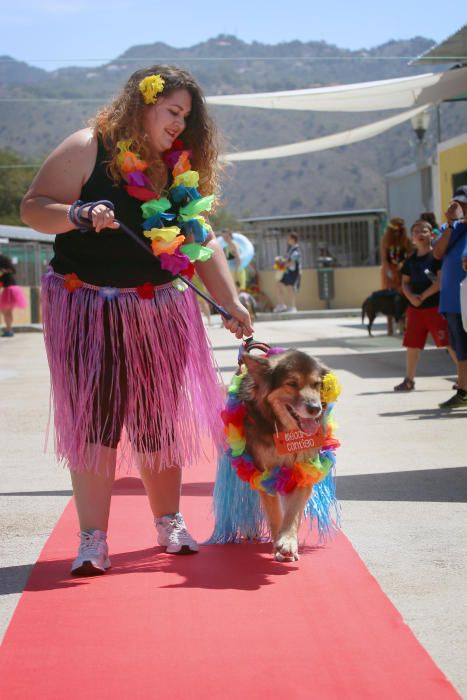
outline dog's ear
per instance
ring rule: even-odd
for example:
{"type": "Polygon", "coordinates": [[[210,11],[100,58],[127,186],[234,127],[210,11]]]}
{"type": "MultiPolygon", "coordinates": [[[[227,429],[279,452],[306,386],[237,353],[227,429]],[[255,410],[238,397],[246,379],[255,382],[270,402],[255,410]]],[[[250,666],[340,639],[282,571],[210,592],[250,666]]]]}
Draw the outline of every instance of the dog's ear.
{"type": "Polygon", "coordinates": [[[252,355],[245,352],[242,356],[242,360],[247,367],[249,375],[257,386],[259,386],[267,382],[272,373],[272,369],[271,364],[268,358],[252,355]]]}
{"type": "Polygon", "coordinates": [[[322,380],[326,374],[328,374],[331,370],[327,367],[324,365],[320,363],[319,370],[321,378],[322,380]]]}

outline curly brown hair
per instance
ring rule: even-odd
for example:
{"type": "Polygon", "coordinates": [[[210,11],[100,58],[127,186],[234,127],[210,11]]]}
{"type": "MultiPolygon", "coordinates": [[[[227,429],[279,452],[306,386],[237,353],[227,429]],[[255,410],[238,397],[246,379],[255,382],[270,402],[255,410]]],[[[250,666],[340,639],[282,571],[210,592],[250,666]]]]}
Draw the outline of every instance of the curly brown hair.
{"type": "Polygon", "coordinates": [[[215,192],[217,188],[218,137],[214,122],[208,113],[202,90],[190,73],[177,67],[169,65],[155,65],[138,70],[132,74],[120,93],[109,106],[99,111],[93,121],[94,132],[101,136],[105,147],[111,155],[108,165],[108,170],[116,185],[122,180],[116,161],[117,153],[116,143],[120,140],[132,139],[131,149],[149,164],[147,174],[157,191],[163,190],[167,180],[167,170],[164,162],[151,151],[142,126],[144,112],[147,108],[139,89],[139,84],[146,76],[159,75],[164,79],[164,90],[158,95],[167,96],[177,89],[184,89],[189,92],[192,100],[192,106],[181,138],[186,148],[191,149],[192,153],[191,159],[192,167],[200,173],[199,190],[203,196],[215,192]]]}

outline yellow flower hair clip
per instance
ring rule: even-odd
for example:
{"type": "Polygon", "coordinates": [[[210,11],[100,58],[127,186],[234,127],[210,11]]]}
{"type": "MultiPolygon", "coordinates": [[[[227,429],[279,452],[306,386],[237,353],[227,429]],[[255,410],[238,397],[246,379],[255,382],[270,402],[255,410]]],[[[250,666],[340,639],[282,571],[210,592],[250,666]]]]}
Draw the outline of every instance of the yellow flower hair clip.
{"type": "Polygon", "coordinates": [[[326,404],[333,403],[337,399],[341,392],[341,386],[337,377],[334,373],[328,372],[323,379],[321,391],[321,401],[326,404]]]}
{"type": "Polygon", "coordinates": [[[143,97],[145,104],[154,104],[157,100],[157,95],[163,91],[165,83],[163,78],[158,74],[147,76],[147,77],[140,81],[139,85],[139,89],[143,97]]]}

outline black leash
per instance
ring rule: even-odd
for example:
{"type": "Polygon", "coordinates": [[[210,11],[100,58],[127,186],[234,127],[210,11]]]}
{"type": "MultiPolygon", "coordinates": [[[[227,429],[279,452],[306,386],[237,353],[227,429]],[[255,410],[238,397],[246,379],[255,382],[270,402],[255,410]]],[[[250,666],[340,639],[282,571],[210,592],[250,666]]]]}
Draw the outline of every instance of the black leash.
{"type": "MultiPolygon", "coordinates": [[[[93,209],[98,205],[103,205],[114,211],[114,204],[107,200],[101,200],[91,203],[83,203],[79,200],[71,206],[69,214],[70,220],[83,232],[93,229],[91,216],[93,209]],[[88,208],[87,217],[83,215],[83,208],[88,208]]],[[[174,275],[201,297],[213,306],[218,312],[222,316],[227,320],[232,319],[232,315],[216,302],[207,294],[198,289],[188,278],[180,274],[174,275]]],[[[120,228],[153,258],[155,257],[152,252],[136,233],[122,222],[114,218],[115,223],[118,223],[120,228]]]]}

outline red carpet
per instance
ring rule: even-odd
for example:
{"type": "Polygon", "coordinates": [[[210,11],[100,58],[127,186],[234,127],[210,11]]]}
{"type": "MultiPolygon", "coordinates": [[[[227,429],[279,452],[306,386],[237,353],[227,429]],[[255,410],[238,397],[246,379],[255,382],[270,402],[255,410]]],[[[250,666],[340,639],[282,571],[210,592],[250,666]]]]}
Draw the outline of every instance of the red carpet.
{"type": "MultiPolygon", "coordinates": [[[[68,573],[77,542],[77,524],[72,503],[67,507],[36,564],[6,636],[0,658],[0,697],[10,700],[139,699],[170,698],[195,700],[216,698],[258,700],[282,699],[357,700],[441,700],[460,697],[423,649],[342,534],[326,548],[306,548],[298,564],[282,564],[272,561],[268,545],[206,546],[199,555],[188,557],[169,556],[156,547],[149,509],[137,479],[129,478],[118,481],[112,507],[109,542],[113,567],[106,576],[90,579],[71,579],[68,573]]],[[[210,495],[213,466],[187,472],[182,509],[193,533],[201,539],[210,534],[210,495]]]]}

